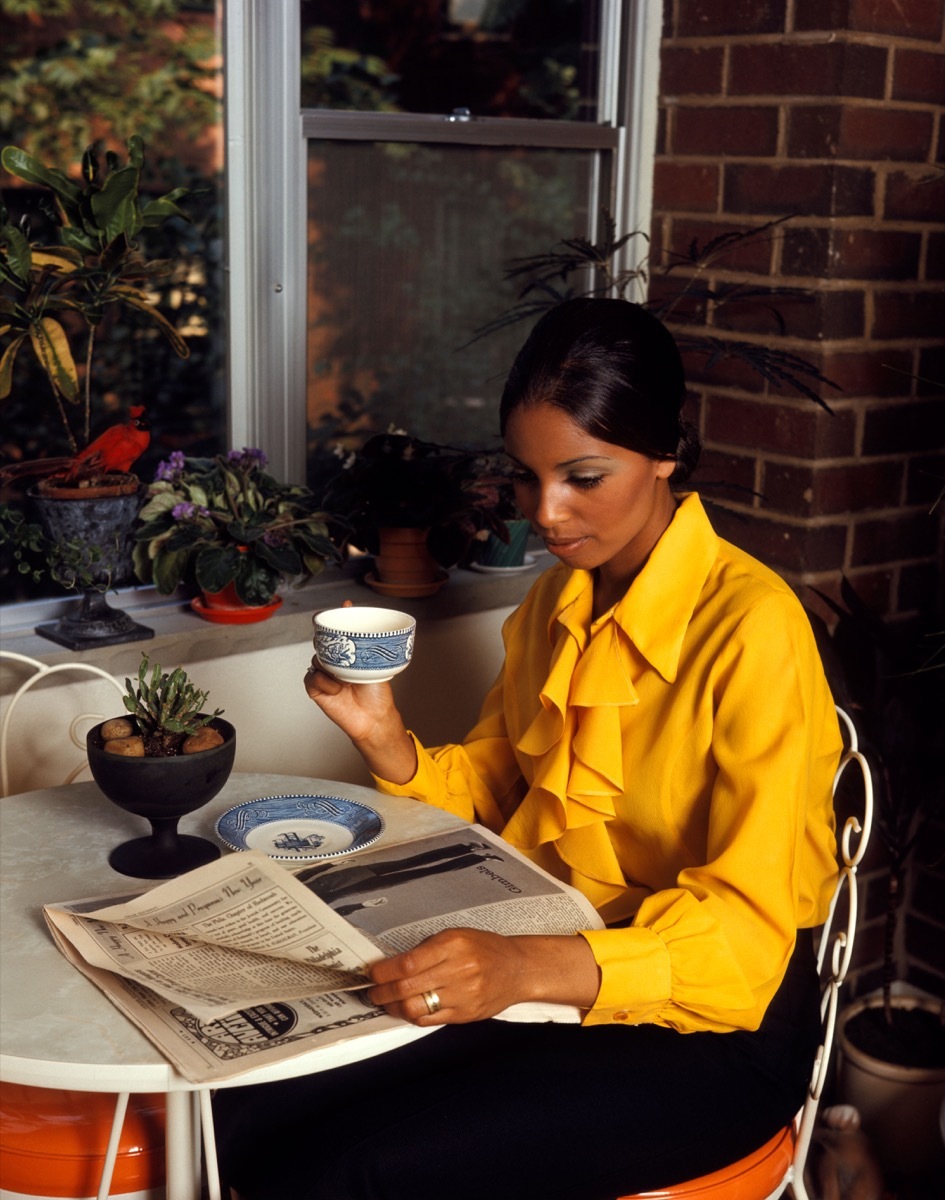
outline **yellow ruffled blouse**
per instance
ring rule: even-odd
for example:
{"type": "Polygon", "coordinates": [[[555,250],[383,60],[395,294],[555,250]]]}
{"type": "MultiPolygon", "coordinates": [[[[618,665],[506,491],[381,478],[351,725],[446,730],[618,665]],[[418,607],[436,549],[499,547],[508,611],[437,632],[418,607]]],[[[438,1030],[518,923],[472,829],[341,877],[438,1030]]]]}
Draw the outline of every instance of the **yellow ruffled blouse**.
{"type": "Polygon", "coordinates": [[[823,923],[836,870],[831,784],[841,748],[837,718],[808,620],[790,587],[760,563],[715,534],[695,493],[685,497],[638,577],[615,608],[593,621],[591,573],[556,565],[542,575],[502,629],[507,658],[476,725],[462,744],[418,751],[418,772],[405,786],[375,781],[388,794],[409,795],[486,826],[591,899],[609,928],[584,933],[601,971],[600,992],[584,1023],[650,1022],[682,1031],[756,1029],[784,974],[798,929],[823,923]]]}

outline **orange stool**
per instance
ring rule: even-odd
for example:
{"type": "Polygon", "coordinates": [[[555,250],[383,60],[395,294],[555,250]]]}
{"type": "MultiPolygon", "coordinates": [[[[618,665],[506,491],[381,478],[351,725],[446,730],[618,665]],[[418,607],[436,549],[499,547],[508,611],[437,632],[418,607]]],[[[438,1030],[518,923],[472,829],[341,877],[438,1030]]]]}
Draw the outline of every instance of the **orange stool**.
{"type": "Polygon", "coordinates": [[[681,1184],[623,1197],[618,1200],[714,1200],[766,1200],[781,1193],[777,1190],[787,1183],[794,1155],[795,1131],[792,1125],[780,1131],[761,1148],[738,1161],[715,1172],[681,1184]]]}
{"type": "MultiPolygon", "coordinates": [[[[97,1195],[117,1098],[113,1094],[80,1092],[0,1083],[0,1184],[4,1195],[85,1198],[97,1195]]],[[[134,1095],[129,1098],[109,1195],[118,1197],[133,1194],[153,1200],[164,1196],[165,1164],[165,1105],[163,1095],[134,1095]]]]}

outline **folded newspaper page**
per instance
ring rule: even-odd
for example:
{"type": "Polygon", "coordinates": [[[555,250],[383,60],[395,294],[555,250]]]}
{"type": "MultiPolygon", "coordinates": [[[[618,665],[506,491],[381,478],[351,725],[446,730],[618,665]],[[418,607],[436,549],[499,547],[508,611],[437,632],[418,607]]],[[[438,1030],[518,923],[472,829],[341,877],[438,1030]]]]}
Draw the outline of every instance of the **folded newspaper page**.
{"type": "MultiPolygon", "coordinates": [[[[410,949],[435,931],[453,927],[477,928],[504,934],[569,934],[603,925],[583,895],[553,878],[483,827],[469,826],[290,870],[258,851],[236,852],[137,895],[45,905],[44,914],[57,945],[154,1043],[183,1075],[194,1082],[214,1082],[336,1042],[406,1024],[372,1005],[365,995],[367,965],[384,956],[410,949]]],[[[564,1005],[516,1005],[501,1016],[523,1020],[580,1020],[579,1012],[564,1005]]]]}

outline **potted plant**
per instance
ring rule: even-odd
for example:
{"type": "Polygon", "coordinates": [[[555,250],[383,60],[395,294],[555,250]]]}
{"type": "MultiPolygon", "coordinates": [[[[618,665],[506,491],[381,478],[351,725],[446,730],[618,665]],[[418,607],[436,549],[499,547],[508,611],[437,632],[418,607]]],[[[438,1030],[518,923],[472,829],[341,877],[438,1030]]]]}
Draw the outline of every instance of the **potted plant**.
{"type": "MultiPolygon", "coordinates": [[[[31,349],[49,385],[49,393],[62,435],[61,454],[7,465],[0,472],[3,482],[43,477],[30,493],[50,540],[74,539],[115,548],[108,566],[109,584],[121,583],[131,575],[130,531],[141,503],[140,482],[130,468],[150,442],[143,408],[139,407],[92,439],[93,362],[98,338],[117,308],[129,308],[145,316],[163,333],[178,356],[189,354],[184,339],[156,307],[152,282],[169,272],[171,263],[146,259],[137,240],[143,230],[184,215],[176,203],[186,193],[181,188],[145,203],[139,194],[145,154],[140,136],[129,139],[127,164],[108,152],[103,167],[91,146],[83,153],[78,180],[12,146],[2,149],[0,160],[10,174],[47,189],[46,210],[57,231],[58,243],[31,242],[29,225],[13,226],[6,208],[0,204],[0,344],[0,401],[12,392],[15,364],[21,351],[31,349]]],[[[108,608],[101,588],[86,593],[82,612],[65,631],[59,623],[39,628],[39,632],[72,648],[115,643],[152,635],[124,614],[108,608]]]]}
{"type": "Polygon", "coordinates": [[[375,555],[374,569],[365,575],[365,582],[378,592],[396,596],[421,596],[433,594],[449,578],[446,568],[458,562],[480,530],[505,531],[498,513],[498,496],[485,485],[489,457],[480,452],[421,440],[393,428],[386,433],[369,435],[359,449],[339,449],[333,466],[321,480],[323,506],[341,515],[350,527],[349,544],[375,555]]]}
{"type": "Polygon", "coordinates": [[[283,601],[275,593],[282,580],[295,578],[301,581],[322,570],[327,561],[339,562],[342,555],[329,534],[330,517],[322,510],[318,499],[308,487],[281,483],[266,472],[267,456],[258,449],[245,448],[210,458],[189,458],[177,451],[159,465],[154,482],[150,484],[135,536],[134,563],[140,580],[153,583],[162,594],[172,593],[183,582],[201,591],[191,604],[200,617],[225,624],[257,621],[272,615],[283,601]]]}
{"type": "Polygon", "coordinates": [[[884,1165],[890,1173],[908,1173],[945,1165],[945,1152],[939,1127],[939,1111],[945,1095],[945,1002],[896,993],[896,955],[908,869],[931,824],[945,812],[945,646],[940,628],[899,627],[876,616],[844,578],[839,603],[821,591],[816,592],[838,618],[831,634],[815,614],[811,616],[834,694],[858,725],[863,748],[873,768],[876,802],[875,829],[886,854],[882,984],[879,993],[855,1001],[840,1014],[841,1097],[856,1107],[884,1165]]]}
{"type": "Polygon", "coordinates": [[[673,254],[665,264],[652,265],[649,250],[635,263],[621,267],[622,252],[636,237],[649,241],[640,230],[618,236],[615,221],[607,209],[601,209],[598,241],[580,237],[564,238],[542,253],[508,259],[504,279],[519,282],[518,303],[475,331],[470,343],[523,320],[533,321],[550,308],[575,297],[613,297],[630,300],[633,288],[650,283],[650,296],[641,302],[661,320],[672,325],[675,340],[683,353],[702,355],[710,365],[734,357],[756,372],[773,388],[788,386],[830,411],[816,388],[820,386],[837,387],[808,360],[773,345],[695,332],[711,311],[714,324],[724,329],[723,312],[743,303],[763,304],[781,332],[784,322],[772,303],[778,298],[805,294],[801,289],[742,282],[712,284],[705,276],[729,253],[766,237],[791,217],[779,217],[748,229],[725,232],[703,244],[694,239],[685,254],[673,254]],[[683,282],[677,284],[673,273],[680,269],[688,272],[683,282]]]}
{"type": "Polygon", "coordinates": [[[477,532],[470,544],[465,562],[473,570],[485,572],[521,571],[530,569],[535,561],[525,556],[531,525],[522,515],[516,501],[509,462],[502,453],[484,455],[484,470],[476,481],[476,490],[485,497],[490,513],[498,520],[498,529],[494,524],[477,532]]]}
{"type": "Polygon", "coordinates": [[[94,780],[107,798],[123,809],[150,820],[152,834],[123,843],[110,853],[109,861],[116,871],[141,878],[167,878],[219,857],[220,848],[206,839],[177,833],[178,818],[206,804],[224,787],[235,759],[235,728],[220,717],[223,710],[205,711],[209,693],[197,689],[180,666],[169,673],[143,655],[135,682],[126,678],[125,708],[129,715],[100,722],[87,733],[86,744],[89,764],[94,780]]]}

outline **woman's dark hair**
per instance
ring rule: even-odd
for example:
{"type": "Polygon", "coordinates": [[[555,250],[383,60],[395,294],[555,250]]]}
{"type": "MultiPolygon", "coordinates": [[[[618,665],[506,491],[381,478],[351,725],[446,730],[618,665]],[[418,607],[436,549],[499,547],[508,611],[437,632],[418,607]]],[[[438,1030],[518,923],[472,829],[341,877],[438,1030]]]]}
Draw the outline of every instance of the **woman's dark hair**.
{"type": "Polygon", "coordinates": [[[556,305],[539,320],[516,357],[505,386],[500,407],[500,424],[503,434],[511,412],[525,405],[549,404],[561,409],[590,436],[656,459],[677,461],[671,482],[683,482],[697,465],[700,447],[696,430],[682,421],[681,411],[686,395],[685,376],[678,348],[670,332],[658,319],[638,304],[619,299],[577,298],[556,305]]]}

